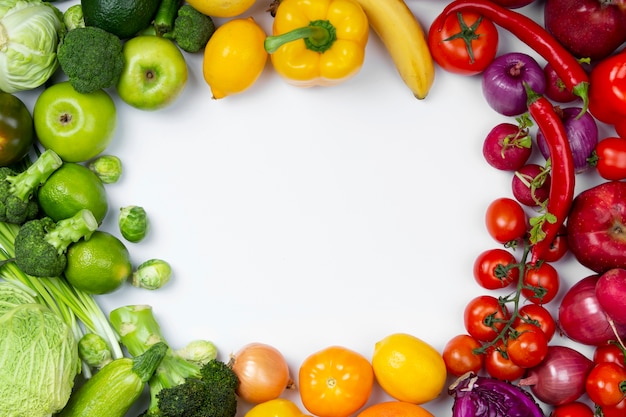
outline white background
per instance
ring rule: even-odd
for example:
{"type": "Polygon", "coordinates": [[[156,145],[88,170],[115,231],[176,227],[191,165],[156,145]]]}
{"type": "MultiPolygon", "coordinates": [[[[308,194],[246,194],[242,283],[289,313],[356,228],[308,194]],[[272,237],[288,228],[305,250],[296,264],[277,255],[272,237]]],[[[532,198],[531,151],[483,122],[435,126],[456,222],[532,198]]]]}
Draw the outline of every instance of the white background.
{"type": "MultiPolygon", "coordinates": [[[[435,82],[426,100],[416,100],[400,78],[380,40],[371,32],[363,67],[356,77],[338,86],[303,89],[289,85],[274,72],[269,62],[257,83],[244,93],[214,101],[202,75],[202,54],[188,55],[189,81],[180,98],[170,107],[154,112],[136,110],[121,101],[111,89],[118,111],[118,125],[113,142],[107,152],[121,157],[125,171],[119,183],[107,185],[110,209],[103,228],[118,236],[117,209],[132,204],[144,206],[150,216],[151,230],[147,239],[138,244],[127,243],[135,265],[152,257],[170,261],[175,275],[166,287],[152,292],[127,285],[112,294],[97,297],[105,312],[127,304],[151,304],[166,336],[175,349],[199,337],[214,341],[223,360],[249,342],[265,342],[278,348],[288,360],[294,378],[304,357],[329,345],[343,345],[371,358],[375,342],[394,332],[409,332],[441,350],[450,338],[464,331],[462,316],[465,304],[473,297],[487,292],[473,281],[472,262],[481,251],[498,246],[486,233],[483,220],[485,208],[495,197],[510,196],[511,173],[494,170],[482,159],[481,146],[486,133],[497,123],[515,120],[494,113],[482,97],[480,78],[455,75],[437,69],[435,82]]],[[[434,0],[407,1],[426,31],[445,3],[434,0]]],[[[569,257],[557,264],[565,288],[591,273],[569,257]]],[[[265,12],[270,0],[262,0],[241,16],[254,16],[268,34],[271,30],[271,17],[265,12]]],[[[439,399],[423,405],[438,417],[451,416],[452,399],[443,391],[439,399]]],[[[523,51],[543,60],[501,29],[500,51],[523,51]]],[[[578,174],[577,192],[600,180],[596,173],[578,174]]],[[[541,20],[542,0],[519,10],[541,20]]],[[[18,94],[31,109],[40,90],[18,94]]],[[[371,403],[388,398],[376,387],[371,403]]],[[[146,408],[146,396],[128,416],[146,408]]],[[[63,11],[75,1],[55,2],[63,11]]],[[[296,393],[285,393],[286,397],[300,403],[296,393]]],[[[243,416],[249,405],[241,404],[238,416],[243,416]]],[[[558,336],[553,344],[571,344],[558,336]]],[[[612,133],[602,125],[601,137],[612,133]]]]}

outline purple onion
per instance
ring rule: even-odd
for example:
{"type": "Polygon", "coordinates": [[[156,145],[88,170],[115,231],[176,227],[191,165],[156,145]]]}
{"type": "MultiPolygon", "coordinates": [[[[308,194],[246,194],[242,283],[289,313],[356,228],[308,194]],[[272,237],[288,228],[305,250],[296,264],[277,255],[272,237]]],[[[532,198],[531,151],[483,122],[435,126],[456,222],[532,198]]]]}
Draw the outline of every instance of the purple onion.
{"type": "Polygon", "coordinates": [[[546,88],[546,79],[542,68],[535,59],[525,53],[513,52],[501,55],[495,58],[482,74],[482,90],[489,106],[497,112],[506,116],[515,116],[527,112],[527,95],[524,82],[536,93],[543,94],[546,88]]]}
{"type": "MultiPolygon", "coordinates": [[[[583,109],[579,107],[570,107],[556,111],[558,112],[564,125],[573,156],[575,171],[578,173],[582,172],[589,168],[588,160],[591,156],[598,142],[598,127],[595,120],[589,112],[585,112],[578,119],[577,117],[583,109]]],[[[538,147],[544,158],[549,159],[549,152],[546,140],[541,130],[538,130],[536,137],[538,147]]]]}

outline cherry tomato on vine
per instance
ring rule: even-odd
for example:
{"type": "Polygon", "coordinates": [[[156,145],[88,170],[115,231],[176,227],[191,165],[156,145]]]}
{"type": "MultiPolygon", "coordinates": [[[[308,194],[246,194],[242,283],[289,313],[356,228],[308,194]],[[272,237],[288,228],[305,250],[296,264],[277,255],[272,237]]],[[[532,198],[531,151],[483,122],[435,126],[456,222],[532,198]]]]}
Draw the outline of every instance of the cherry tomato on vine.
{"type": "Polygon", "coordinates": [[[473,266],[473,274],[476,281],[480,286],[486,289],[495,289],[508,287],[512,283],[518,281],[520,271],[515,256],[510,252],[501,248],[495,248],[483,251],[476,259],[473,266]]]}
{"type": "Polygon", "coordinates": [[[543,262],[536,265],[527,264],[525,270],[523,278],[523,287],[521,292],[524,297],[530,301],[537,304],[547,304],[555,298],[560,288],[560,279],[557,269],[547,262],[543,262]]]}
{"type": "Polygon", "coordinates": [[[332,346],[314,353],[307,357],[302,363],[299,370],[299,389],[302,403],[307,410],[318,417],[348,417],[361,408],[369,398],[374,384],[374,372],[369,360],[357,352],[341,346],[332,346]]]}
{"type": "Polygon", "coordinates": [[[593,417],[594,413],[592,409],[586,404],[578,401],[573,402],[558,406],[557,405],[551,413],[549,417],[593,417]]]}
{"type": "Polygon", "coordinates": [[[502,345],[500,343],[499,349],[493,348],[488,349],[485,355],[485,362],[484,367],[486,371],[491,377],[508,381],[513,381],[522,377],[525,373],[526,369],[519,366],[512,362],[508,356],[505,356],[500,349],[502,349],[502,345]]]}
{"type": "Polygon", "coordinates": [[[539,326],[528,323],[522,323],[514,328],[513,334],[509,337],[506,348],[510,360],[517,365],[523,368],[529,368],[538,365],[545,357],[548,351],[548,339],[539,326]]]}
{"type": "Polygon", "coordinates": [[[625,396],[624,390],[622,392],[621,386],[626,385],[626,368],[611,362],[604,362],[595,365],[588,374],[586,380],[586,392],[590,399],[596,404],[601,407],[608,406],[614,406],[621,402],[625,396]]]}
{"type": "Polygon", "coordinates": [[[609,180],[619,180],[626,179],[626,139],[618,137],[609,137],[599,141],[595,149],[595,154],[594,163],[598,173],[603,178],[609,180]]]}
{"type": "Polygon", "coordinates": [[[489,205],[486,211],[485,218],[486,227],[489,234],[493,238],[498,242],[503,244],[518,240],[524,237],[527,232],[527,216],[521,204],[512,198],[503,197],[495,200],[489,205]]]}
{"type": "Polygon", "coordinates": [[[480,295],[469,301],[464,310],[464,322],[466,330],[470,335],[480,341],[484,341],[488,342],[494,340],[498,334],[504,327],[509,317],[509,313],[496,297],[488,295],[480,295]]]}
{"type": "Polygon", "coordinates": [[[468,372],[478,373],[483,368],[484,360],[484,355],[480,353],[475,353],[475,349],[479,349],[482,345],[477,339],[467,334],[459,334],[448,341],[442,352],[442,356],[446,365],[447,371],[454,376],[460,376],[468,372]]]}
{"type": "Polygon", "coordinates": [[[618,344],[614,343],[608,343],[596,347],[594,351],[593,360],[595,364],[606,362],[612,362],[617,364],[623,367],[626,367],[625,357],[624,352],[618,344]]]}
{"type": "Polygon", "coordinates": [[[559,260],[564,257],[567,252],[569,251],[569,247],[567,241],[567,230],[565,225],[561,225],[556,235],[547,251],[544,252],[543,259],[546,262],[555,262],[559,260]]]}
{"type": "Polygon", "coordinates": [[[469,12],[458,13],[447,17],[440,15],[433,21],[428,34],[428,44],[436,63],[448,72],[465,75],[474,75],[483,71],[492,62],[496,55],[499,42],[498,30],[492,22],[478,14],[469,12]]]}
{"type": "Polygon", "coordinates": [[[519,325],[524,322],[532,323],[539,326],[545,335],[548,341],[550,341],[556,332],[556,321],[548,309],[541,305],[532,303],[530,304],[526,304],[519,308],[518,313],[519,317],[514,320],[513,325],[514,327],[519,325]]]}
{"type": "Polygon", "coordinates": [[[600,408],[602,412],[602,417],[624,417],[626,414],[626,398],[614,406],[601,406],[600,408]]]}

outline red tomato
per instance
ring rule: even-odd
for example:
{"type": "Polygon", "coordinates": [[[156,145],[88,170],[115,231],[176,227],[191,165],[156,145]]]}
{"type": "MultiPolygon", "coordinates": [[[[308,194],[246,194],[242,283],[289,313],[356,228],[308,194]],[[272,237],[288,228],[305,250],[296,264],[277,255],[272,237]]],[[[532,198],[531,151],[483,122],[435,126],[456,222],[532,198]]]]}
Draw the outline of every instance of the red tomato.
{"type": "Polygon", "coordinates": [[[467,304],[464,313],[464,321],[465,327],[468,333],[479,341],[491,341],[496,338],[498,334],[506,325],[506,321],[509,317],[509,313],[504,306],[500,304],[498,298],[488,295],[482,295],[474,298],[467,304]]]}
{"type": "Polygon", "coordinates": [[[595,161],[595,165],[598,172],[601,177],[608,180],[619,180],[626,179],[626,139],[617,137],[608,137],[598,142],[595,149],[595,156],[598,158],[595,161]]]}
{"type": "Polygon", "coordinates": [[[548,250],[544,252],[543,259],[546,262],[555,262],[559,260],[569,251],[569,247],[567,241],[567,233],[565,225],[561,225],[557,234],[553,240],[548,250]]]}
{"type": "Polygon", "coordinates": [[[593,360],[595,364],[606,362],[610,362],[615,363],[625,368],[626,365],[624,352],[620,346],[615,343],[608,343],[603,345],[597,346],[594,351],[593,360]]]}
{"type": "Polygon", "coordinates": [[[484,366],[486,371],[491,377],[508,381],[513,381],[525,375],[526,369],[519,366],[512,362],[509,358],[504,356],[499,349],[494,348],[487,351],[485,358],[485,362],[484,366]]]}
{"type": "Polygon", "coordinates": [[[459,334],[448,341],[442,352],[442,356],[449,373],[457,377],[471,371],[477,373],[482,369],[484,362],[484,355],[481,353],[474,352],[482,346],[478,340],[471,336],[466,334],[459,334]]]}
{"type": "Polygon", "coordinates": [[[495,58],[498,48],[499,39],[497,27],[490,21],[475,13],[465,12],[461,14],[449,15],[443,22],[444,16],[440,15],[433,21],[428,34],[428,43],[435,62],[445,70],[453,73],[465,75],[473,75],[482,72],[495,58]]]}
{"type": "Polygon", "coordinates": [[[498,242],[504,244],[518,240],[525,236],[527,232],[527,216],[521,204],[512,198],[503,197],[495,200],[489,205],[486,211],[485,220],[488,233],[498,242]]]}
{"type": "Polygon", "coordinates": [[[581,402],[577,401],[555,407],[549,417],[593,417],[594,413],[592,409],[586,404],[581,402]]]}
{"type": "Polygon", "coordinates": [[[486,289],[493,289],[504,288],[508,286],[513,282],[517,282],[519,278],[519,268],[515,256],[510,252],[501,248],[484,250],[475,260],[473,268],[473,274],[475,279],[480,286],[486,289]]]}
{"type": "Polygon", "coordinates": [[[624,398],[624,394],[620,388],[620,384],[626,384],[626,369],[618,364],[610,362],[604,362],[595,365],[586,377],[586,392],[590,399],[596,404],[601,407],[608,406],[614,406],[621,402],[624,398]]]}
{"type": "Polygon", "coordinates": [[[624,417],[626,414],[626,398],[614,406],[604,406],[600,407],[602,413],[602,417],[624,417]]]}
{"type": "Polygon", "coordinates": [[[592,109],[598,112],[598,119],[611,124],[618,120],[626,115],[626,53],[622,52],[613,55],[602,60],[591,70],[589,88],[590,110],[592,109]],[[602,120],[603,116],[609,120],[602,120]]]}
{"type": "Polygon", "coordinates": [[[548,351],[548,339],[539,326],[528,323],[522,323],[515,327],[508,340],[506,349],[510,360],[517,365],[523,368],[529,368],[538,365],[545,357],[548,351]]]}
{"type": "Polygon", "coordinates": [[[626,139],[626,117],[624,117],[614,122],[614,126],[617,134],[620,138],[626,139]]]}
{"type": "Polygon", "coordinates": [[[560,287],[560,279],[557,270],[550,264],[545,262],[535,265],[527,264],[523,278],[523,287],[521,292],[524,297],[530,301],[537,304],[546,304],[553,300],[557,294],[560,287]]]}
{"type": "Polygon", "coordinates": [[[518,313],[519,317],[514,320],[513,327],[517,326],[523,322],[528,322],[539,326],[549,341],[552,339],[556,331],[556,321],[550,312],[544,307],[538,304],[531,303],[533,304],[527,304],[519,308],[518,313]]]}

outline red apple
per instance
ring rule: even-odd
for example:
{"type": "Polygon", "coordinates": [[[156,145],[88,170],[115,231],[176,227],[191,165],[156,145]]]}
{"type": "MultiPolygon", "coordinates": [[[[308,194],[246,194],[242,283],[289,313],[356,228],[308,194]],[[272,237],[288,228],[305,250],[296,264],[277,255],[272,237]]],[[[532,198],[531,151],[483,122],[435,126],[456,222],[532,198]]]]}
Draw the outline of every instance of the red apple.
{"type": "Polygon", "coordinates": [[[493,2],[499,5],[507,8],[514,9],[522,7],[534,2],[536,0],[492,0],[493,2]]]}
{"type": "Polygon", "coordinates": [[[610,181],[601,184],[581,192],[574,200],[568,217],[567,224],[568,245],[572,253],[581,264],[598,273],[602,273],[613,268],[626,268],[626,182],[610,181]]]}
{"type": "Polygon", "coordinates": [[[544,26],[562,45],[578,58],[590,58],[595,61],[608,56],[626,41],[626,6],[624,0],[546,0],[544,7],[544,26]]]}

